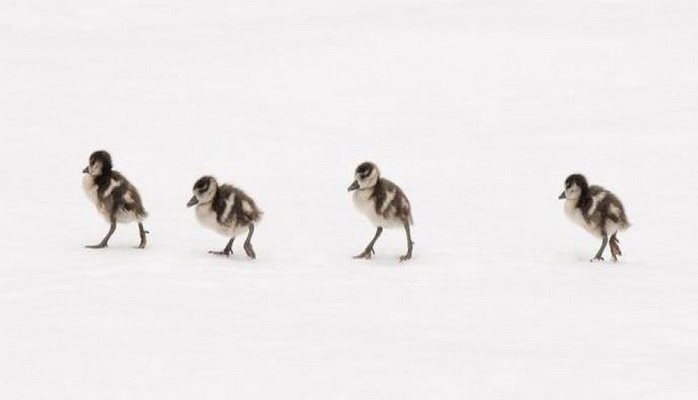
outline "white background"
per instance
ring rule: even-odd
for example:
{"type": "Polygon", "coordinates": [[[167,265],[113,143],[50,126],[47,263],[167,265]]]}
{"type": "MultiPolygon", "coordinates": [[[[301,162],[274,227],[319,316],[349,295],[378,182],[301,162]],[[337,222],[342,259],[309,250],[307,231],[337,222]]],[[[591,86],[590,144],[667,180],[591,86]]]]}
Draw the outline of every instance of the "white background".
{"type": "Polygon", "coordinates": [[[0,1],[0,205],[4,211],[0,236],[0,399],[25,399],[695,399],[698,394],[698,269],[696,258],[698,206],[698,6],[695,1],[553,0],[441,0],[71,1],[0,1]],[[227,239],[199,226],[187,204],[194,181],[205,173],[240,186],[256,199],[266,215],[254,238],[259,260],[248,262],[238,245],[233,259],[215,258],[206,251],[223,247],[227,239]],[[377,161],[384,175],[402,186],[414,206],[415,259],[401,266],[396,258],[406,250],[403,231],[386,231],[376,247],[378,256],[370,262],[351,260],[371,239],[375,229],[354,209],[347,191],[355,165],[364,160],[377,161]],[[82,245],[98,243],[108,228],[81,191],[81,173],[92,150],[110,150],[117,168],[139,188],[148,211],[149,248],[139,252],[136,225],[120,226],[108,250],[88,251],[82,245]],[[600,242],[566,220],[558,197],[567,174],[584,172],[591,182],[612,189],[624,202],[633,227],[619,238],[626,257],[618,264],[589,264],[600,242]]]}

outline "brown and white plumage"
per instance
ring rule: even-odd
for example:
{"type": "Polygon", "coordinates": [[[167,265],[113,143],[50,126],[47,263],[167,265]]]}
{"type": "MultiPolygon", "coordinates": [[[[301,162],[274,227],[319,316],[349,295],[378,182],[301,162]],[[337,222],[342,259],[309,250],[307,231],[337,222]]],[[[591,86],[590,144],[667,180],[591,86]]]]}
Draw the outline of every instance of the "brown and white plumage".
{"type": "Polygon", "coordinates": [[[404,261],[410,259],[412,255],[413,245],[410,228],[413,222],[410,202],[401,188],[392,182],[380,176],[380,171],[374,163],[364,162],[356,168],[354,181],[348,190],[353,192],[353,201],[358,210],[362,212],[377,228],[375,236],[363,253],[356,257],[369,259],[374,252],[373,247],[384,228],[403,227],[406,232],[408,243],[408,252],[400,259],[404,261]]]}
{"type": "Polygon", "coordinates": [[[618,232],[624,231],[630,227],[623,204],[613,193],[600,186],[590,185],[582,174],[572,174],[565,180],[565,189],[559,198],[566,200],[564,206],[565,214],[575,223],[594,235],[602,239],[602,245],[593,260],[603,260],[602,256],[607,244],[610,244],[612,256],[615,260],[622,254],[617,237],[618,232]]]}
{"type": "Polygon", "coordinates": [[[220,234],[231,238],[223,251],[209,253],[229,256],[232,252],[232,245],[236,236],[246,231],[248,235],[244,247],[247,255],[254,259],[256,255],[250,241],[255,228],[255,223],[261,220],[262,213],[253,199],[240,189],[228,184],[219,185],[215,178],[211,176],[205,176],[197,180],[193,188],[193,196],[187,205],[189,207],[196,205],[196,215],[199,222],[204,226],[215,231],[220,234]]]}
{"type": "Polygon", "coordinates": [[[89,157],[89,165],[83,171],[83,188],[86,194],[96,207],[99,212],[111,226],[107,236],[97,245],[86,247],[93,248],[101,248],[106,247],[111,236],[115,231],[117,223],[125,223],[138,222],[141,241],[139,248],[144,248],[146,244],[146,232],[142,224],[147,215],[138,191],[120,172],[113,170],[111,155],[105,151],[96,151],[89,157]]]}

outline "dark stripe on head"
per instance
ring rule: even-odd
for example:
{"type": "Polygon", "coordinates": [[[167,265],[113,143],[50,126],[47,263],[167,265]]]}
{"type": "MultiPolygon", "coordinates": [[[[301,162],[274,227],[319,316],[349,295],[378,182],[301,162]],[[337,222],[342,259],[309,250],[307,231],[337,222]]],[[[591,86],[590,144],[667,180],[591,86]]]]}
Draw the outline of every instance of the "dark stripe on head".
{"type": "Polygon", "coordinates": [[[568,188],[575,184],[582,189],[585,190],[588,188],[588,183],[585,177],[581,174],[571,174],[573,175],[568,176],[566,180],[565,181],[565,187],[568,188]]]}
{"type": "Polygon", "coordinates": [[[101,150],[100,151],[96,151],[91,154],[89,160],[89,164],[92,165],[98,161],[102,164],[102,168],[103,174],[111,172],[112,168],[112,160],[110,155],[107,151],[101,150]]]}
{"type": "Polygon", "coordinates": [[[204,176],[196,181],[193,188],[195,191],[202,192],[206,192],[214,181],[214,178],[210,176],[204,176]]]}
{"type": "Polygon", "coordinates": [[[375,164],[374,164],[370,162],[364,162],[357,167],[356,172],[360,177],[364,178],[368,177],[373,171],[375,168],[375,164]]]}

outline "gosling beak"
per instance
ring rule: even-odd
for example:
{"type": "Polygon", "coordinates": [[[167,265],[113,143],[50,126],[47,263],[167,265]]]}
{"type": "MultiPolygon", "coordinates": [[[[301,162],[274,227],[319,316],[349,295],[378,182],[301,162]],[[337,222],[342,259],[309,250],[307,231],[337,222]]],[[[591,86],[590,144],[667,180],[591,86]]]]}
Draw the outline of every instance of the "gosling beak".
{"type": "Polygon", "coordinates": [[[348,188],[348,191],[351,192],[351,191],[359,189],[359,185],[358,181],[355,180],[348,188]]]}
{"type": "Polygon", "coordinates": [[[187,207],[191,207],[199,203],[198,198],[197,200],[196,196],[193,196],[187,204],[187,207]]]}
{"type": "Polygon", "coordinates": [[[89,167],[85,167],[82,172],[84,174],[88,173],[89,171],[89,167]]]}
{"type": "Polygon", "coordinates": [[[559,199],[566,199],[566,195],[564,190],[558,198],[559,199]]]}

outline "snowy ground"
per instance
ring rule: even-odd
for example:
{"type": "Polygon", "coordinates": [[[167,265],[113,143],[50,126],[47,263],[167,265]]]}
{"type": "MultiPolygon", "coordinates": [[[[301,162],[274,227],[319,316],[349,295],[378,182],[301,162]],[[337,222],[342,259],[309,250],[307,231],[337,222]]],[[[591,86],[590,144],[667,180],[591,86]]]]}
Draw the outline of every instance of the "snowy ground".
{"type": "Polygon", "coordinates": [[[0,399],[20,399],[696,399],[698,392],[698,269],[696,257],[698,206],[698,6],[695,1],[553,0],[510,1],[381,0],[103,1],[0,1],[0,205],[5,212],[0,237],[0,399]],[[206,172],[245,188],[267,213],[254,238],[259,260],[248,262],[239,248],[233,260],[210,257],[205,251],[222,248],[227,240],[199,227],[186,203],[194,180],[206,172]],[[402,231],[388,231],[377,245],[378,257],[369,263],[350,260],[372,238],[373,228],[353,208],[346,190],[356,163],[374,159],[409,194],[415,212],[415,259],[403,266],[396,261],[406,245],[402,231]],[[87,251],[81,246],[99,241],[108,229],[82,193],[80,173],[91,150],[109,148],[119,169],[139,187],[150,214],[150,248],[137,252],[137,227],[121,226],[107,251],[87,251]],[[566,174],[579,171],[616,192],[625,202],[633,228],[620,238],[626,257],[620,264],[589,264],[599,242],[565,220],[558,197],[566,174]]]}

